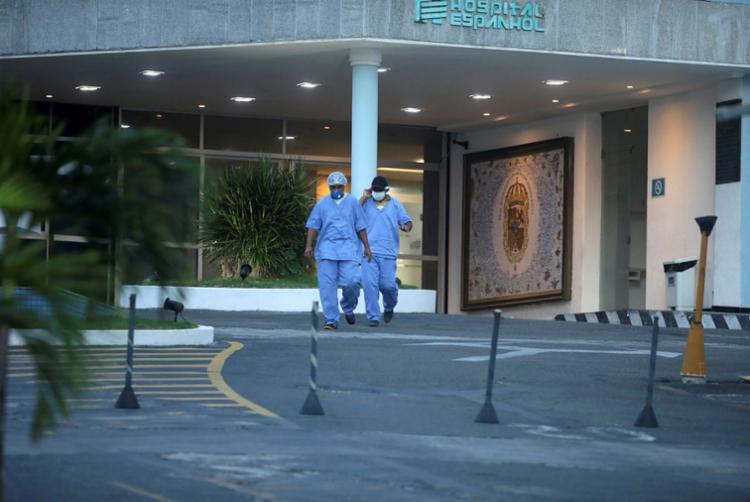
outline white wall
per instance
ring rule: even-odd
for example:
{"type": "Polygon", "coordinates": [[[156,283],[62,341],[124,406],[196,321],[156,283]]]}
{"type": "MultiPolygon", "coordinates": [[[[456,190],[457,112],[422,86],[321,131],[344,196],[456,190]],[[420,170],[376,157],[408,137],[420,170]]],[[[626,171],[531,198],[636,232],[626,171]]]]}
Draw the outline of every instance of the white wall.
{"type": "MultiPolygon", "coordinates": [[[[653,309],[666,308],[666,290],[663,262],[687,256],[698,256],[700,249],[700,234],[694,217],[715,214],[715,114],[716,90],[712,88],[685,94],[650,100],[649,105],[649,123],[648,168],[649,188],[647,234],[647,266],[646,307],[653,309]],[[650,183],[653,178],[666,178],[665,197],[651,198],[650,183]]],[[[710,242],[706,289],[710,292],[713,286],[713,251],[714,236],[710,242]]]]}
{"type": "Polygon", "coordinates": [[[573,137],[575,141],[574,156],[573,234],[572,245],[572,294],[570,302],[547,302],[516,307],[502,308],[507,317],[550,318],[559,313],[595,311],[599,306],[601,211],[601,116],[597,113],[583,113],[524,125],[500,127],[462,134],[469,142],[469,151],[452,144],[451,153],[449,206],[448,313],[460,313],[463,206],[463,156],[467,153],[477,152],[525,144],[562,137],[573,137]]]}

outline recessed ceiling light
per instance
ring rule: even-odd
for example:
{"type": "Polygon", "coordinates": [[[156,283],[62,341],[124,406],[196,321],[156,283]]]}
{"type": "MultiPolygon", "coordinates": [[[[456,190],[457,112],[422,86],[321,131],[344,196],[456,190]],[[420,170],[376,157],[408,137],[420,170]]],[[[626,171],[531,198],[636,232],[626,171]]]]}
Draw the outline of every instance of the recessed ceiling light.
{"type": "Polygon", "coordinates": [[[554,99],[553,98],[552,103],[559,103],[559,99],[554,99]]]}
{"type": "Polygon", "coordinates": [[[46,94],[45,97],[47,99],[52,99],[54,96],[51,94],[46,94]]]}
{"type": "Polygon", "coordinates": [[[276,139],[281,140],[293,140],[297,138],[294,136],[280,136],[276,139]]]}
{"type": "Polygon", "coordinates": [[[377,69],[378,73],[386,73],[386,72],[390,71],[391,68],[387,67],[381,67],[377,69]]]}
{"type": "Polygon", "coordinates": [[[235,102],[239,102],[243,103],[255,101],[256,98],[252,97],[250,97],[236,96],[231,98],[230,99],[235,102]]]}
{"type": "Polygon", "coordinates": [[[509,117],[507,116],[499,116],[494,119],[496,121],[502,121],[507,119],[509,117]]]}
{"type": "Polygon", "coordinates": [[[491,99],[491,95],[487,94],[480,94],[477,93],[469,95],[469,97],[475,100],[486,100],[491,99]]]}
{"type": "Polygon", "coordinates": [[[301,82],[296,85],[299,87],[307,89],[313,89],[318,87],[322,84],[319,83],[309,82],[301,82]]]}
{"type": "Polygon", "coordinates": [[[568,103],[564,105],[563,104],[563,108],[571,108],[576,106],[576,104],[574,103],[568,103]]]}
{"type": "Polygon", "coordinates": [[[487,112],[486,112],[482,114],[483,116],[487,117],[491,116],[491,114],[487,112]]]}
{"type": "Polygon", "coordinates": [[[627,128],[623,130],[625,131],[623,132],[628,133],[632,133],[632,129],[627,128]]]}
{"type": "Polygon", "coordinates": [[[123,122],[120,127],[124,129],[127,129],[131,127],[129,124],[124,124],[123,122]]]}
{"type": "Polygon", "coordinates": [[[330,130],[331,128],[331,126],[327,125],[326,124],[323,128],[325,129],[323,130],[330,130]]]}
{"type": "Polygon", "coordinates": [[[160,118],[159,119],[163,118],[163,115],[159,113],[157,115],[156,113],[156,118],[160,118]]]}
{"type": "Polygon", "coordinates": [[[406,108],[401,108],[401,111],[408,113],[419,113],[423,110],[422,109],[413,107],[404,107],[406,108]]]}
{"type": "Polygon", "coordinates": [[[85,85],[80,85],[75,87],[75,89],[80,91],[83,92],[93,92],[97,91],[101,89],[101,86],[85,85]]]}
{"type": "Polygon", "coordinates": [[[566,80],[552,79],[547,80],[543,81],[544,84],[551,86],[561,86],[570,83],[566,80]]]}
{"type": "Polygon", "coordinates": [[[634,86],[632,85],[627,85],[626,88],[630,90],[634,89],[634,86]]]}
{"type": "Polygon", "coordinates": [[[204,104],[200,104],[199,103],[198,108],[202,109],[206,108],[206,105],[204,104]]]}
{"type": "Polygon", "coordinates": [[[649,89],[644,89],[637,92],[640,94],[647,94],[651,92],[651,90],[649,89]]]}
{"type": "Polygon", "coordinates": [[[157,77],[163,75],[164,73],[163,71],[155,70],[144,70],[139,73],[142,75],[148,77],[157,77]]]}

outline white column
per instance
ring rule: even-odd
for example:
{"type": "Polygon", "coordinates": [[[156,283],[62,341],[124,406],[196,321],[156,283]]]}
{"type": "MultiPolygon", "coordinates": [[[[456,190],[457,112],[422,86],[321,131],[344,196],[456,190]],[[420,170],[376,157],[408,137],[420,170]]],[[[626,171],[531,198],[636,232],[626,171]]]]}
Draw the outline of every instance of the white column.
{"type": "Polygon", "coordinates": [[[750,74],[744,76],[742,83],[742,108],[743,112],[741,122],[741,145],[740,202],[740,289],[741,295],[739,306],[745,308],[750,308],[750,74]]]}
{"type": "Polygon", "coordinates": [[[378,49],[368,48],[357,48],[350,51],[350,61],[352,68],[352,122],[351,151],[351,190],[353,195],[359,197],[365,187],[369,187],[373,178],[377,175],[378,117],[378,74],[377,70],[381,62],[381,54],[378,49]]]}

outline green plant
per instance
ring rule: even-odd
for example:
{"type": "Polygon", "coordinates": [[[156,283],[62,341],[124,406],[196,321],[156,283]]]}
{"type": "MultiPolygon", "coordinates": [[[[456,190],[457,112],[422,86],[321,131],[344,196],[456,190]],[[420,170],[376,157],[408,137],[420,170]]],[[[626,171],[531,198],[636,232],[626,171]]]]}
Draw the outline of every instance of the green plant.
{"type": "MultiPolygon", "coordinates": [[[[82,342],[80,314],[75,314],[74,296],[67,292],[72,289],[90,299],[95,296],[108,276],[121,280],[126,270],[107,249],[122,249],[122,242],[139,249],[139,257],[160,277],[174,276],[173,270],[182,266],[173,259],[163,243],[176,240],[170,222],[174,217],[163,202],[172,185],[193,164],[182,154],[182,142],[171,134],[152,130],[120,129],[100,122],[83,136],[70,141],[59,141],[61,128],[49,132],[47,118],[34,116],[26,102],[15,100],[10,90],[0,93],[0,213],[5,224],[0,238],[0,421],[4,418],[9,334],[12,329],[41,328],[41,332],[19,332],[27,344],[37,376],[37,395],[31,433],[35,440],[62,415],[68,414],[66,399],[77,392],[84,378],[78,349],[82,342]],[[75,222],[76,232],[104,245],[92,246],[84,253],[53,256],[44,260],[46,242],[23,240],[26,229],[56,217],[75,222]],[[138,185],[136,190],[123,190],[121,180],[125,166],[135,175],[133,182],[138,185]]],[[[0,425],[0,460],[5,429],[0,425]]],[[[96,318],[95,309],[89,309],[88,318],[96,318]]],[[[0,484],[3,478],[0,464],[0,484]]]]}
{"type": "Polygon", "coordinates": [[[213,261],[228,264],[230,273],[224,274],[226,279],[235,276],[241,264],[248,263],[254,267],[254,274],[260,277],[280,277],[299,273],[304,270],[305,223],[313,203],[310,195],[312,183],[302,165],[279,165],[263,158],[251,167],[230,167],[213,183],[209,185],[203,203],[200,241],[206,246],[208,258],[213,261]]]}

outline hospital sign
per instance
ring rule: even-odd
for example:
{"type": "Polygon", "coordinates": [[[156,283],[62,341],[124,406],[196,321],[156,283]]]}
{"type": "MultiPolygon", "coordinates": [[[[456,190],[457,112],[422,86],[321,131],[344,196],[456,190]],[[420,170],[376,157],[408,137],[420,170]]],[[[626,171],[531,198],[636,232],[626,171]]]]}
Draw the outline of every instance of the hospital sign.
{"type": "Polygon", "coordinates": [[[485,0],[415,0],[415,22],[425,24],[441,25],[446,24],[453,26],[472,28],[476,30],[483,29],[514,30],[528,32],[544,32],[544,13],[540,2],[516,2],[485,0]]]}

